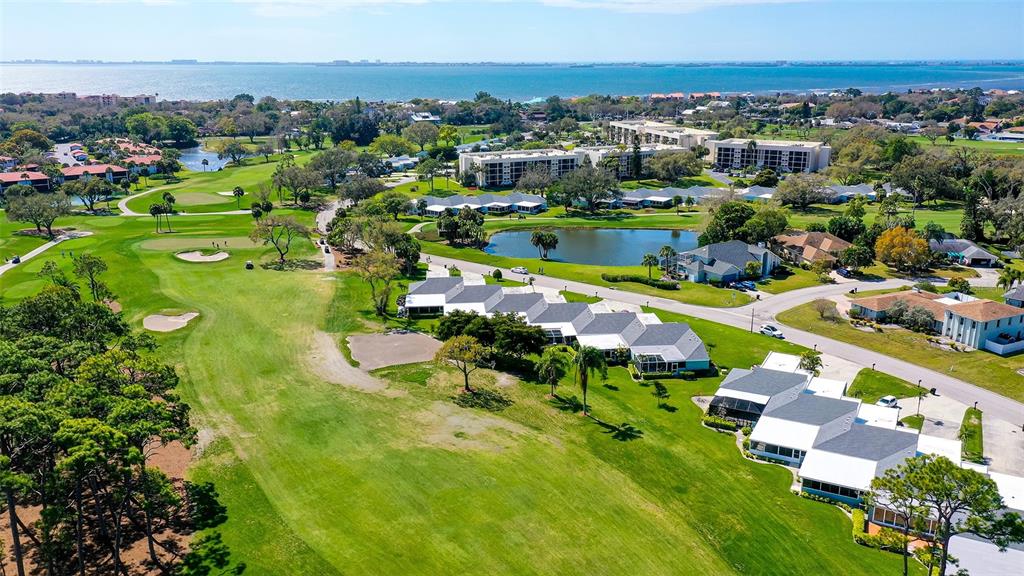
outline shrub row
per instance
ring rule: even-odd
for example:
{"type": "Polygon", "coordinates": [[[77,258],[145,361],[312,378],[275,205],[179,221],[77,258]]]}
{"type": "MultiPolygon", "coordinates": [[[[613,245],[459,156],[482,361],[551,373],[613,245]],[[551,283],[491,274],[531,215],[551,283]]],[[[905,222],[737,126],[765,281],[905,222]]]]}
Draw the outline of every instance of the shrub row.
{"type": "Polygon", "coordinates": [[[852,508],[848,505],[842,502],[833,500],[822,496],[805,492],[803,490],[796,492],[800,497],[815,501],[837,506],[847,512],[851,512],[852,508]]]}
{"type": "Polygon", "coordinates": [[[735,431],[739,428],[735,422],[717,416],[709,415],[705,415],[702,419],[703,424],[709,427],[722,430],[735,431]]]}
{"type": "Polygon", "coordinates": [[[643,284],[657,288],[667,290],[679,290],[679,282],[650,278],[641,275],[619,274],[611,274],[603,273],[601,276],[603,280],[614,283],[621,282],[633,282],[643,284]]]}

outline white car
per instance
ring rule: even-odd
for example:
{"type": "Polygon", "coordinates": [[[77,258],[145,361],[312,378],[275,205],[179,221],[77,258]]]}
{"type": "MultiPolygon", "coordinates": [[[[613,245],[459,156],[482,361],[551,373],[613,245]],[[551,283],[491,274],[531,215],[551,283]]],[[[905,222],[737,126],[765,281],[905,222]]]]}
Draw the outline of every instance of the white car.
{"type": "Polygon", "coordinates": [[[769,336],[780,339],[785,338],[781,330],[774,326],[769,324],[765,324],[760,327],[760,333],[769,336]]]}
{"type": "Polygon", "coordinates": [[[511,272],[519,274],[527,274],[529,273],[527,268],[522,266],[519,266],[511,268],[511,272]]]}
{"type": "Polygon", "coordinates": [[[898,408],[898,402],[897,397],[890,395],[880,398],[876,403],[876,405],[886,407],[894,408],[898,408]]]}

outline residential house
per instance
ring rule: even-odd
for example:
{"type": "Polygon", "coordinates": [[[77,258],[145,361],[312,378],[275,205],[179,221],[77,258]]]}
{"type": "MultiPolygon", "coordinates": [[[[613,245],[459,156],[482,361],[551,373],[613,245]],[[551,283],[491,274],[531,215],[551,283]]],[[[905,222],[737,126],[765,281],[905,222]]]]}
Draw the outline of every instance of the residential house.
{"type": "Polygon", "coordinates": [[[720,416],[734,421],[744,426],[751,426],[759,420],[770,402],[778,405],[794,400],[806,387],[809,377],[807,373],[770,369],[762,367],[754,367],[750,369],[733,368],[724,378],[709,405],[708,413],[720,416]]]}
{"type": "Polygon", "coordinates": [[[768,276],[780,263],[779,257],[766,248],[745,243],[738,240],[712,244],[680,253],[670,262],[665,264],[669,272],[698,283],[709,282],[730,283],[747,277],[747,264],[753,262],[758,264],[759,272],[755,277],[760,278],[768,276]]]}
{"type": "Polygon", "coordinates": [[[1013,288],[1003,294],[1004,302],[1008,305],[1020,308],[1024,308],[1024,284],[1021,284],[1013,288]]]}
{"type": "Polygon", "coordinates": [[[85,180],[95,177],[101,177],[105,178],[112,183],[117,183],[127,177],[128,171],[124,167],[108,164],[94,164],[92,165],[83,165],[67,167],[61,170],[64,181],[85,180]]]}
{"type": "Polygon", "coordinates": [[[845,432],[812,447],[807,451],[799,471],[802,491],[857,506],[863,503],[864,496],[871,491],[871,480],[917,454],[918,434],[914,432],[890,429],[855,423],[845,432]]]}
{"type": "Polygon", "coordinates": [[[504,214],[513,213],[536,214],[547,210],[547,202],[542,196],[517,192],[512,192],[508,194],[485,194],[474,196],[455,195],[446,197],[427,196],[410,201],[410,213],[420,214],[420,206],[425,203],[421,213],[425,216],[438,217],[448,208],[456,212],[464,208],[478,211],[485,214],[504,214]]]}
{"type": "Polygon", "coordinates": [[[864,183],[853,185],[843,185],[835,184],[827,186],[824,190],[826,196],[829,202],[834,204],[847,202],[856,197],[862,197],[869,201],[873,201],[877,200],[877,194],[872,185],[864,183]]]}
{"type": "Polygon", "coordinates": [[[13,168],[17,165],[17,159],[9,156],[0,155],[0,171],[5,171],[9,170],[13,168]]]}
{"type": "Polygon", "coordinates": [[[776,188],[772,187],[767,187],[758,185],[754,185],[744,189],[740,190],[740,194],[743,199],[751,202],[760,201],[768,201],[773,198],[776,188]]]}
{"type": "Polygon", "coordinates": [[[879,322],[887,322],[886,311],[898,301],[904,302],[908,309],[920,307],[929,311],[933,317],[932,332],[941,333],[945,317],[946,310],[950,302],[956,302],[956,300],[939,294],[916,290],[910,290],[860,298],[852,300],[850,313],[879,322]]]}
{"type": "Polygon", "coordinates": [[[826,396],[801,393],[794,400],[774,406],[769,405],[758,420],[750,436],[750,451],[766,458],[780,460],[789,465],[799,466],[807,452],[815,445],[835,437],[849,430],[856,420],[860,402],[855,400],[830,398],[826,396]]]}
{"type": "Polygon", "coordinates": [[[15,185],[21,185],[30,186],[39,191],[45,191],[50,189],[50,181],[48,176],[41,172],[29,171],[0,172],[0,190],[4,190],[15,185]]]}
{"type": "Polygon", "coordinates": [[[630,208],[669,208],[674,206],[674,193],[670,190],[641,188],[632,190],[621,190],[621,195],[619,199],[623,207],[630,208]]]}
{"type": "Polygon", "coordinates": [[[958,238],[948,238],[940,241],[933,239],[928,242],[932,251],[943,254],[949,257],[951,261],[968,266],[978,266],[993,267],[998,263],[999,257],[983,249],[972,241],[958,238]]]}
{"type": "Polygon", "coordinates": [[[771,240],[772,249],[786,260],[798,264],[805,264],[812,265],[819,261],[824,261],[831,267],[835,266],[841,253],[852,246],[852,244],[832,234],[825,232],[792,232],[776,236],[771,240]]]}

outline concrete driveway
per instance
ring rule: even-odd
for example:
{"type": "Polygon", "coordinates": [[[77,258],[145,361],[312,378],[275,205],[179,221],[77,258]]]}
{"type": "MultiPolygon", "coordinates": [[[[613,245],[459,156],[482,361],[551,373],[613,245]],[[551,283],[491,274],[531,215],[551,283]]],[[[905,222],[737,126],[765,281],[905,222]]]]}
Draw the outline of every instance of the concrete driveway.
{"type": "Polygon", "coordinates": [[[1012,424],[1000,419],[991,418],[984,414],[982,420],[985,457],[989,460],[989,468],[993,471],[1018,475],[1024,474],[1024,432],[1019,425],[1012,424]]]}
{"type": "MultiPolygon", "coordinates": [[[[946,396],[928,396],[922,398],[920,411],[925,418],[921,433],[952,440],[957,440],[963,417],[967,407],[966,405],[946,396]]],[[[901,417],[917,414],[917,397],[900,398],[899,404],[902,408],[901,417]]]]}

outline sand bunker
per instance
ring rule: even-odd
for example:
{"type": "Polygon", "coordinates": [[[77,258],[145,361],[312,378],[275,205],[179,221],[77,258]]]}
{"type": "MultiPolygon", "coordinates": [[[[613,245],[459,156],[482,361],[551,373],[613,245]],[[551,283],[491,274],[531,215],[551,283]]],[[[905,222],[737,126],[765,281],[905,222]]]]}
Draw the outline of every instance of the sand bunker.
{"type": "Polygon", "coordinates": [[[331,334],[321,331],[316,331],[307,359],[307,364],[313,373],[326,381],[364,392],[377,393],[391,397],[404,395],[403,391],[388,388],[387,383],[348,363],[331,334]]]}
{"type": "Polygon", "coordinates": [[[205,255],[198,251],[191,251],[187,252],[176,253],[176,257],[182,260],[199,263],[208,262],[214,262],[221,261],[229,257],[229,253],[221,251],[210,255],[205,255]]]}
{"type": "Polygon", "coordinates": [[[200,315],[196,312],[190,312],[181,315],[173,316],[156,314],[148,316],[143,320],[143,325],[145,329],[159,332],[170,332],[185,327],[191,319],[200,315]]]}

